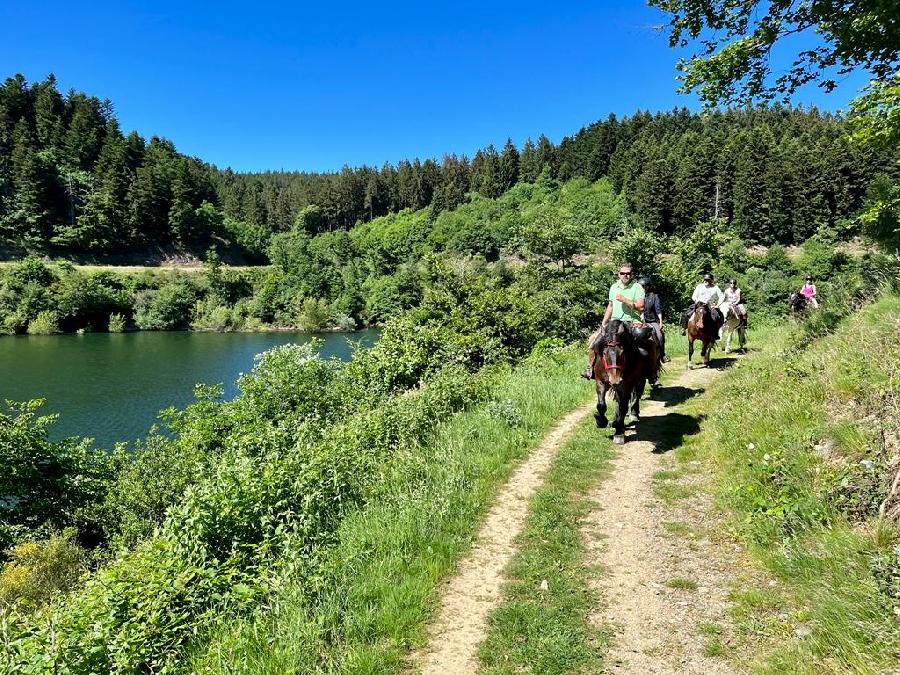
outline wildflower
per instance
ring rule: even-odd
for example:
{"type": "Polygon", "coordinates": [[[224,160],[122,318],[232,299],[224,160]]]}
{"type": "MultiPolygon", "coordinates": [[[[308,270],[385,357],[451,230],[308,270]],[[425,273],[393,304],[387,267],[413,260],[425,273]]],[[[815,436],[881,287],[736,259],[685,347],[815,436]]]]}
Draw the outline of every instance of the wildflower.
{"type": "Polygon", "coordinates": [[[747,447],[747,450],[751,450],[751,451],[755,449],[755,444],[751,443],[748,443],[746,447],[747,447]]]}
{"type": "Polygon", "coordinates": [[[763,457],[763,460],[767,462],[771,460],[771,457],[769,453],[765,453],[763,457]]]}

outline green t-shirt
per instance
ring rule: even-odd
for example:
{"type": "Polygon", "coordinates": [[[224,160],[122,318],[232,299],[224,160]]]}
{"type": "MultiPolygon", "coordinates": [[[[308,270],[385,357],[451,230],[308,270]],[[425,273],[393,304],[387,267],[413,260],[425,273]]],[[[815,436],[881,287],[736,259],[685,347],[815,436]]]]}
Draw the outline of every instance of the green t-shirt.
{"type": "Polygon", "coordinates": [[[628,285],[623,285],[618,279],[611,287],[609,293],[609,301],[612,302],[613,309],[610,320],[616,319],[631,322],[639,321],[641,313],[640,310],[625,305],[616,299],[616,294],[621,294],[626,298],[633,302],[644,298],[644,291],[642,286],[635,281],[630,282],[628,285]]]}

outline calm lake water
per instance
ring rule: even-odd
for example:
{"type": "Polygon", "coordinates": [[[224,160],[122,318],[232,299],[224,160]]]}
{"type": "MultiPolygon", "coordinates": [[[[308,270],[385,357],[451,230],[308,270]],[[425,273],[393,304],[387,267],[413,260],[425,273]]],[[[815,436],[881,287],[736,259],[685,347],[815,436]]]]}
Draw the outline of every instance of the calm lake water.
{"type": "Polygon", "coordinates": [[[75,335],[0,337],[0,407],[5,400],[46,399],[43,413],[60,413],[59,421],[50,428],[51,438],[58,439],[70,435],[93,436],[99,446],[110,447],[115,441],[130,441],[145,435],[161,410],[170,406],[182,407],[193,401],[193,386],[198,383],[224,383],[226,398],[232,398],[237,392],[235,381],[240,373],[251,370],[255,355],[275,346],[290,343],[304,343],[316,338],[324,341],[320,353],[349,360],[352,350],[350,340],[370,346],[377,340],[377,331],[363,331],[351,334],[245,333],[143,332],[115,334],[99,333],[75,335]]]}

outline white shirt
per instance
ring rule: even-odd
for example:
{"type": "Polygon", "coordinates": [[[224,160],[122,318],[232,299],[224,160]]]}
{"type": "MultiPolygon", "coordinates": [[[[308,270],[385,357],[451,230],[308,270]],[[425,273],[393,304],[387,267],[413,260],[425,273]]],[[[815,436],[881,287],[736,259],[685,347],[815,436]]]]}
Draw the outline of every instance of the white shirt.
{"type": "Polygon", "coordinates": [[[716,299],[715,304],[720,304],[724,297],[722,292],[718,286],[714,285],[707,287],[704,282],[697,286],[692,296],[693,302],[703,302],[708,304],[712,304],[712,299],[715,295],[716,299]]]}

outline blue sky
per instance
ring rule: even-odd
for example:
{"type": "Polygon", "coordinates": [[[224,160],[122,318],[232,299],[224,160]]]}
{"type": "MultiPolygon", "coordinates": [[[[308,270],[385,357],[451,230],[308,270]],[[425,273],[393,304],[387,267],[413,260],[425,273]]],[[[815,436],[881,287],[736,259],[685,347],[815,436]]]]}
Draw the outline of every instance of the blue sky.
{"type": "MultiPolygon", "coordinates": [[[[629,114],[638,109],[698,108],[696,98],[677,94],[675,65],[679,54],[668,47],[666,34],[653,30],[665,17],[638,0],[571,2],[557,8],[546,2],[340,3],[152,2],[25,2],[6,0],[0,5],[0,76],[22,73],[31,81],[55,72],[61,89],[75,88],[112,101],[123,130],[169,137],[180,151],[235,170],[292,169],[318,171],[454,152],[471,154],[479,147],[546,134],[555,141],[610,113],[629,114]]],[[[867,78],[854,74],[829,96],[809,86],[795,100],[830,110],[844,108],[867,78]]]]}

